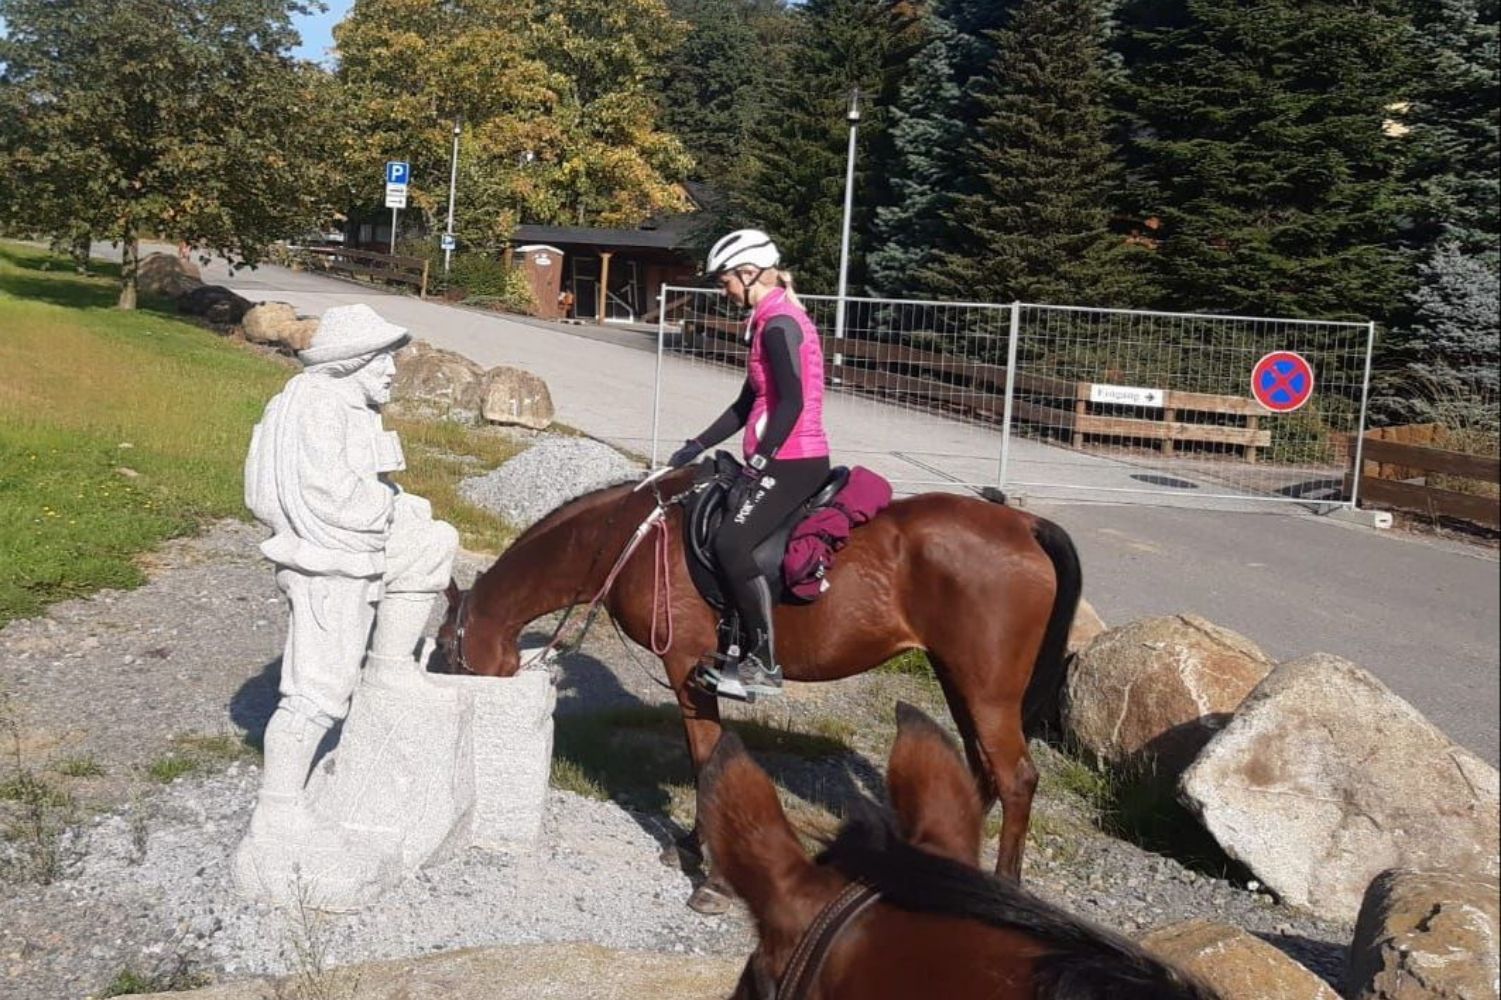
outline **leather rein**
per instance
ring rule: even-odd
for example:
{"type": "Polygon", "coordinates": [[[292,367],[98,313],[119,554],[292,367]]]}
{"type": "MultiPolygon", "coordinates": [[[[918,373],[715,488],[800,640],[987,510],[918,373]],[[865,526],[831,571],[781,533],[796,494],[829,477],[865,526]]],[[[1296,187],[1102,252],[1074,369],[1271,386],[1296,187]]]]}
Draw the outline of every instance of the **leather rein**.
{"type": "MultiPolygon", "coordinates": [[[[677,495],[664,499],[658,489],[656,481],[660,471],[636,486],[633,493],[649,485],[656,500],[654,508],[635,530],[607,575],[603,585],[588,606],[583,625],[566,649],[559,645],[562,632],[578,606],[579,595],[569,604],[548,642],[538,656],[538,663],[555,651],[560,655],[574,651],[581,645],[621,570],[653,528],[660,529],[665,546],[666,529],[665,520],[668,508],[682,504],[685,499],[706,487],[697,485],[677,495]]],[[[475,672],[468,664],[465,647],[470,597],[473,586],[462,592],[455,618],[454,665],[459,673],[473,676],[475,672]]],[[[669,645],[671,626],[669,617],[669,645]]]]}
{"type": "Polygon", "coordinates": [[[834,944],[845,929],[881,897],[878,891],[860,881],[847,886],[821,910],[797,944],[775,994],[774,1000],[804,1000],[812,989],[834,944]]]}

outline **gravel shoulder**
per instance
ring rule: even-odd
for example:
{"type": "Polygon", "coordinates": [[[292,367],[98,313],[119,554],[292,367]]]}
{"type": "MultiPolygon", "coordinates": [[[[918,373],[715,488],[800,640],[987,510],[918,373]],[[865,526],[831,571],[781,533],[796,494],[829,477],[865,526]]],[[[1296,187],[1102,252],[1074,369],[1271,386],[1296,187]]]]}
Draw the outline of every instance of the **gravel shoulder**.
{"type": "MultiPolygon", "coordinates": [[[[14,863],[34,847],[14,801],[0,801],[11,835],[0,846],[11,872],[0,885],[0,997],[35,1000],[94,996],[127,967],[143,977],[181,971],[216,980],[295,971],[310,932],[322,943],[326,964],[401,958],[475,945],[575,941],[646,951],[730,955],[749,951],[752,931],[742,913],[707,919],[685,908],[690,877],[655,863],[659,846],[687,813],[682,800],[640,810],[555,789],[541,846],[526,856],[471,853],[431,869],[365,913],[309,921],[240,902],[229,883],[228,857],[246,825],[258,780],[254,742],[272,708],[286,613],[267,566],[256,549],[260,528],[223,521],[196,538],[174,541],[150,557],[150,580],[141,588],[58,605],[42,618],[12,623],[0,633],[0,682],[7,704],[0,782],[12,780],[20,767],[75,802],[71,811],[56,805],[56,834],[57,878],[45,886],[18,879],[14,863]],[[100,773],[70,776],[80,761],[92,761],[100,773]],[[189,761],[184,771],[163,760],[189,761]]],[[[1052,750],[1037,748],[1044,775],[1026,876],[1035,891],[1128,934],[1188,917],[1206,917],[1243,926],[1283,947],[1333,982],[1338,978],[1349,930],[1279,906],[1271,899],[1097,832],[1081,802],[1049,780],[1063,764],[1052,750]]],[[[754,713],[760,723],[802,731],[836,733],[852,750],[815,759],[776,756],[767,763],[784,788],[818,812],[833,813],[854,794],[877,795],[897,697],[944,713],[933,683],[897,674],[872,674],[834,684],[795,687],[780,705],[754,713]]],[[[562,667],[559,718],[666,703],[669,697],[603,626],[562,667]]],[[[489,560],[466,554],[457,569],[464,583],[489,560]]]]}

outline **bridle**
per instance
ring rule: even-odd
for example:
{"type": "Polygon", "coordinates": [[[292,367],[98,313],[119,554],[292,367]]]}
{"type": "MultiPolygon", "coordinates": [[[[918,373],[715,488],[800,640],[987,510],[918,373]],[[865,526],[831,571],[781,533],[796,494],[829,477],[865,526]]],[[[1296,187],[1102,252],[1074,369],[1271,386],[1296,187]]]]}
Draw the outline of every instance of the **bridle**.
{"type": "Polygon", "coordinates": [[[468,665],[464,652],[464,642],[467,625],[467,609],[473,587],[462,592],[455,616],[454,645],[453,667],[460,673],[470,675],[475,673],[468,665]]]}
{"type": "Polygon", "coordinates": [[[774,987],[768,977],[757,977],[758,1000],[805,1000],[816,982],[833,946],[843,931],[881,897],[877,890],[861,882],[853,882],[847,886],[819,912],[797,943],[779,984],[774,987]]]}
{"type": "MultiPolygon", "coordinates": [[[[587,609],[583,624],[571,641],[565,644],[560,643],[564,629],[578,607],[582,592],[581,583],[546,645],[537,657],[537,663],[545,662],[549,655],[565,655],[579,649],[625,564],[652,530],[658,529],[662,543],[662,551],[659,560],[665,561],[666,517],[669,507],[681,505],[686,498],[704,487],[697,485],[669,498],[664,498],[658,489],[657,478],[671,470],[665,468],[641,481],[632,492],[649,485],[656,501],[652,510],[633,532],[587,609]]],[[[453,667],[461,674],[475,675],[464,652],[472,587],[463,591],[455,614],[453,667]]],[[[655,632],[656,608],[653,604],[653,652],[659,655],[667,650],[655,648],[655,632]]],[[[597,550],[586,577],[592,574],[601,553],[597,550]]],[[[671,643],[671,609],[668,603],[668,632],[667,645],[671,643]]],[[[618,512],[618,507],[606,521],[605,530],[609,530],[618,512]]]]}

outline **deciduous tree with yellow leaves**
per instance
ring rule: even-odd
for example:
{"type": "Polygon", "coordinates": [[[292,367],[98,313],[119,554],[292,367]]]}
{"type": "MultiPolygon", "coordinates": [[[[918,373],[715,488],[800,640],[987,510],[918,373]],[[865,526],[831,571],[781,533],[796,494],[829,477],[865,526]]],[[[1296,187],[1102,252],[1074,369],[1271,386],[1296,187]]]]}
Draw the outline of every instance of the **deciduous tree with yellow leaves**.
{"type": "Polygon", "coordinates": [[[351,179],[351,204],[380,204],[379,162],[402,158],[412,163],[412,201],[436,221],[446,209],[451,129],[457,119],[463,126],[456,218],[460,237],[471,246],[494,245],[505,239],[519,221],[632,227],[654,213],[682,205],[677,183],[691,163],[678,140],[660,128],[653,82],[658,66],[682,29],[659,0],[478,0],[457,4],[434,0],[358,0],[335,32],[346,108],[356,124],[342,172],[351,179]]]}

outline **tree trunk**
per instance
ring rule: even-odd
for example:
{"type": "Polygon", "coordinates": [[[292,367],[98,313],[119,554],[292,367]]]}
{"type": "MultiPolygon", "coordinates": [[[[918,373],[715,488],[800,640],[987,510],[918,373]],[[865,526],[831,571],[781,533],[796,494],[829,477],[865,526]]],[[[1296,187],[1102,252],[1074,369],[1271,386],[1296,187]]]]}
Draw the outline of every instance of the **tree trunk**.
{"type": "Polygon", "coordinates": [[[83,233],[76,237],[71,248],[71,255],[73,259],[76,273],[80,275],[87,275],[91,256],[92,233],[83,233]]]}
{"type": "Polygon", "coordinates": [[[130,229],[123,234],[122,245],[121,286],[118,307],[123,310],[134,310],[137,304],[138,284],[138,275],[140,259],[139,243],[135,233],[130,229]]]}

